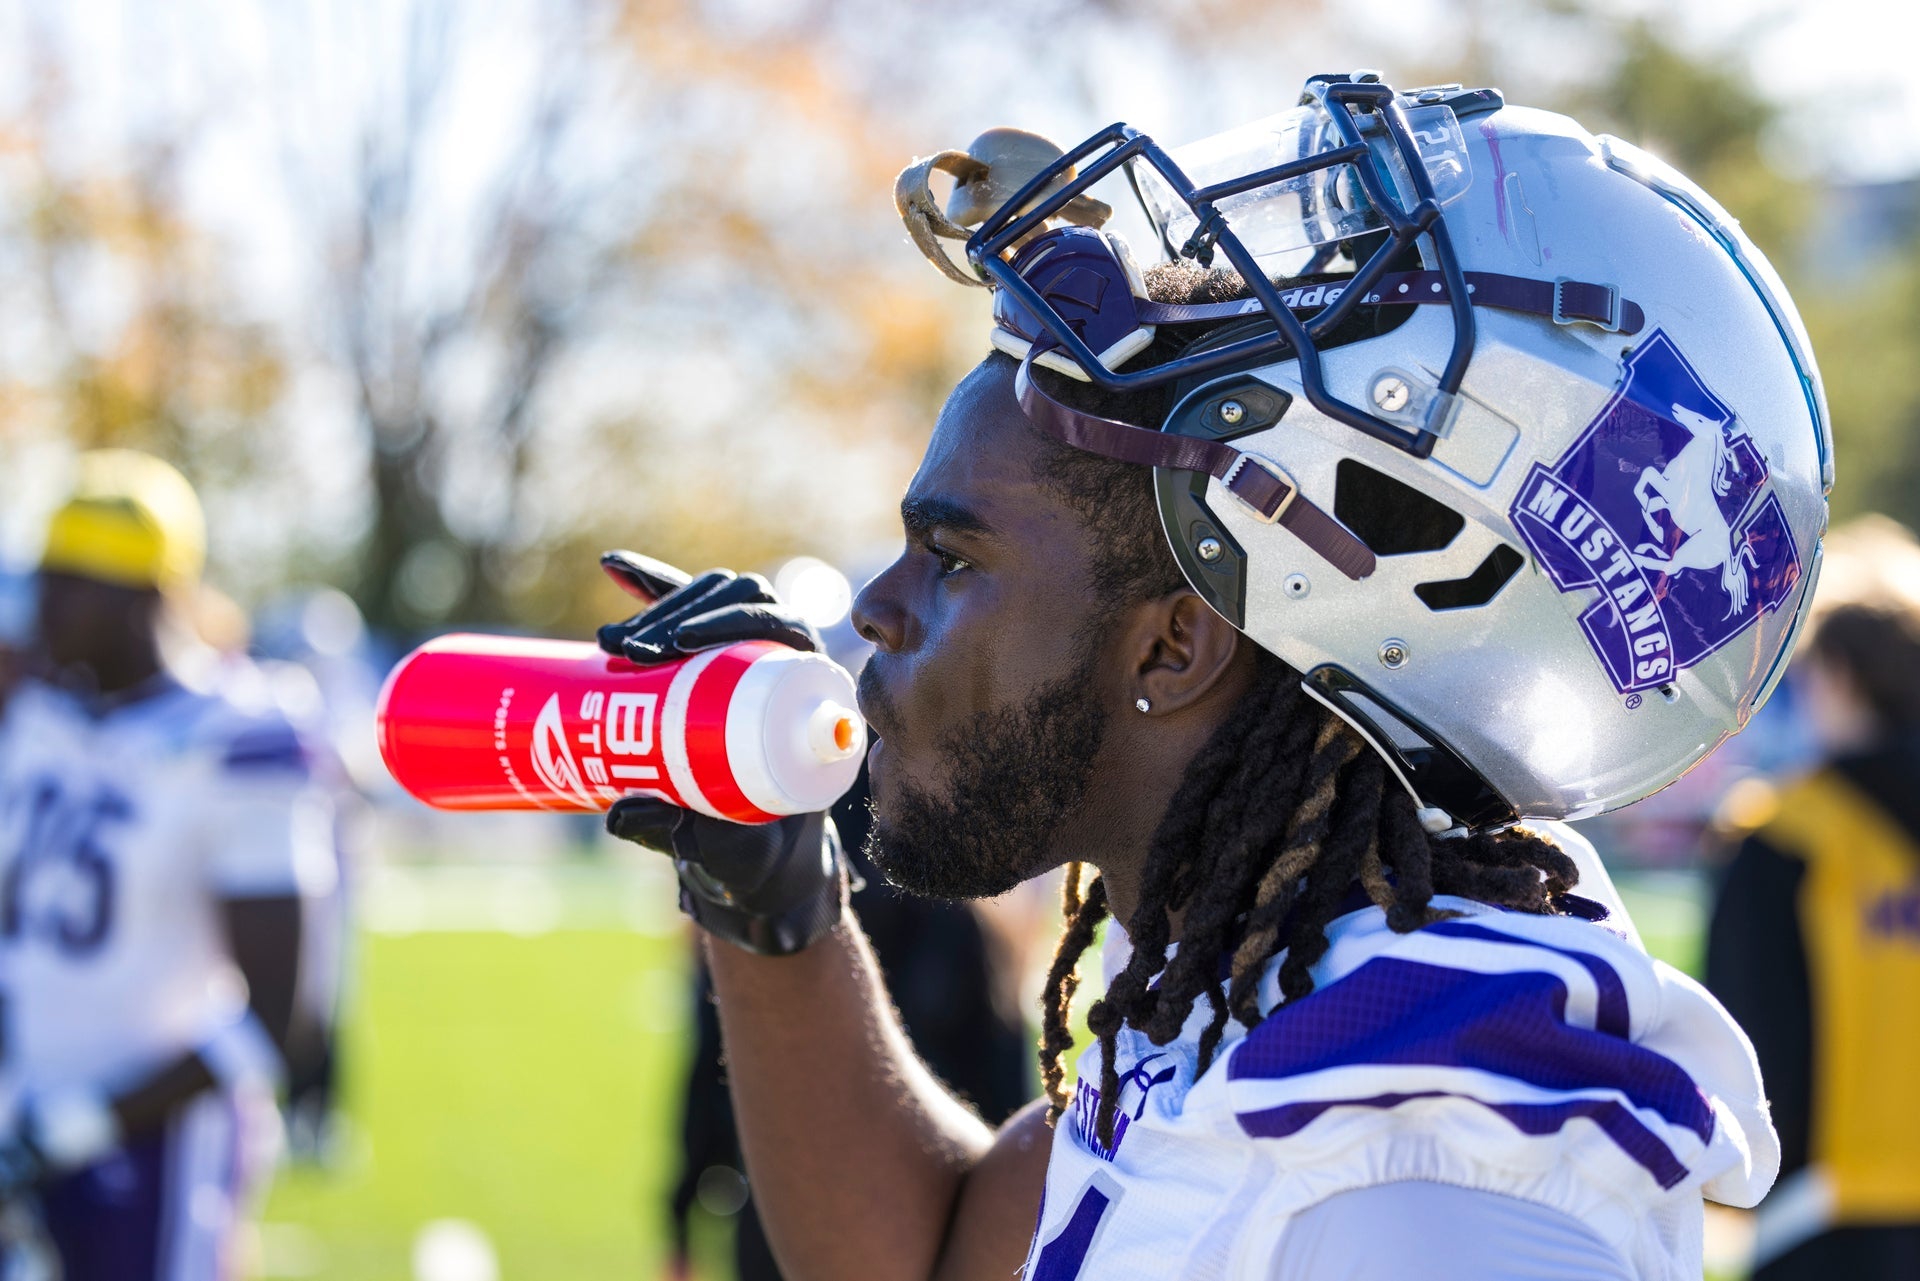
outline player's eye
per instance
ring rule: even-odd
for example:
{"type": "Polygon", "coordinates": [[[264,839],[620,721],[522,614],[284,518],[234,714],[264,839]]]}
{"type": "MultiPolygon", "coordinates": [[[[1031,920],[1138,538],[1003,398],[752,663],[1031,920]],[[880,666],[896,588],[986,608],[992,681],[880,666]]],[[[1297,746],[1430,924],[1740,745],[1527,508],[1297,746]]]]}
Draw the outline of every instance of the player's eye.
{"type": "Polygon", "coordinates": [[[948,577],[962,570],[970,567],[970,561],[936,545],[929,545],[929,550],[936,558],[939,563],[942,578],[948,577]]]}

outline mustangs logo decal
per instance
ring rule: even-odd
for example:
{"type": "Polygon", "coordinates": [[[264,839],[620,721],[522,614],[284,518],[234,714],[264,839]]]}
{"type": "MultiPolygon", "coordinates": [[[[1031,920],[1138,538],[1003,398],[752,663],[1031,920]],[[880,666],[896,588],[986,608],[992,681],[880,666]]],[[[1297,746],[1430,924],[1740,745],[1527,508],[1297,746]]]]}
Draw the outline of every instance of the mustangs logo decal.
{"type": "Polygon", "coordinates": [[[1536,463],[1509,512],[1515,527],[1561,592],[1598,588],[1600,595],[1579,618],[1591,644],[1620,693],[1656,688],[1725,644],[1787,598],[1801,573],[1800,560],[1778,499],[1769,487],[1767,463],[1729,408],[1708,389],[1665,333],[1656,330],[1627,357],[1624,383],[1572,447],[1550,468],[1536,463]]]}

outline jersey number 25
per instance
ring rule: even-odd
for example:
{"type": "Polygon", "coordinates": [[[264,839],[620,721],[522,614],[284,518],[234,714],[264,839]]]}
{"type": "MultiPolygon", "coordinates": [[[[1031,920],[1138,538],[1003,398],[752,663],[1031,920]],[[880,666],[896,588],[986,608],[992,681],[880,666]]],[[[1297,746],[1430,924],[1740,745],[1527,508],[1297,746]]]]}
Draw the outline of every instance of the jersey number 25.
{"type": "Polygon", "coordinates": [[[68,954],[88,954],[102,945],[112,926],[115,898],[114,862],[101,841],[110,828],[127,823],[132,813],[130,803],[119,793],[103,789],[84,802],[68,799],[56,781],[44,777],[5,802],[4,827],[20,834],[0,880],[0,937],[10,942],[44,939],[68,954]]]}

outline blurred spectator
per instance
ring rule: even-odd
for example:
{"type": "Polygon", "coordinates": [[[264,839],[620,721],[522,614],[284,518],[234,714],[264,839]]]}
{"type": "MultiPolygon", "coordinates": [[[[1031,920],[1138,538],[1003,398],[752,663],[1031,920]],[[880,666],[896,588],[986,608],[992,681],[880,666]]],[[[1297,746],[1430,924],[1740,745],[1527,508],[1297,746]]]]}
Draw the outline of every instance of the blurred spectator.
{"type": "MultiPolygon", "coordinates": [[[[1038,1092],[1030,1074],[1034,1056],[1018,1010],[1017,975],[980,913],[970,905],[928,899],[893,891],[861,854],[870,821],[865,767],[853,787],[831,812],[863,887],[853,892],[852,903],[878,957],[892,997],[918,1053],[951,1088],[972,1102],[984,1120],[996,1127],[1038,1092]]],[[[694,1205],[734,1217],[736,1281],[779,1281],[781,1275],[760,1226],[746,1182],[724,1073],[719,1022],[703,966],[696,979],[696,1037],[683,1110],[681,1172],[671,1200],[673,1243],[679,1275],[688,1275],[689,1215],[694,1205]]]]}
{"type": "Polygon", "coordinates": [[[51,520],[38,576],[37,626],[28,676],[15,688],[0,721],[0,979],[6,995],[5,1073],[18,1101],[0,1139],[0,1199],[36,1198],[64,1281],[210,1280],[231,1275],[236,1240],[274,1147],[273,1086],[302,1051],[298,1007],[304,895],[327,890],[335,877],[331,792],[315,778],[315,755],[248,663],[221,659],[188,633],[205,552],[202,512],[187,480],[161,460],[125,450],[83,455],[76,492],[51,520]]]}
{"type": "Polygon", "coordinates": [[[1823,757],[1813,771],[1775,791],[1750,783],[1728,798],[1729,822],[1743,837],[1725,872],[1708,937],[1707,983],[1754,1039],[1782,1144],[1782,1177],[1756,1214],[1755,1281],[1846,1277],[1858,1281],[1920,1277],[1920,549],[1909,532],[1882,518],[1868,518],[1831,534],[1819,594],[1791,675],[1823,757]]]}

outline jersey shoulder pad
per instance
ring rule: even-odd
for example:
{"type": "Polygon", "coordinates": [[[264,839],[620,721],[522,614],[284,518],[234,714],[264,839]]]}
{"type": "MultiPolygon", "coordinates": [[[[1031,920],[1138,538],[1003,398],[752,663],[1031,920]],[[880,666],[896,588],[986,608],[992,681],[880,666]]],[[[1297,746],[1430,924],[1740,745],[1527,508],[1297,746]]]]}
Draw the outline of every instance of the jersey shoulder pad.
{"type": "Polygon", "coordinates": [[[256,696],[254,691],[222,688],[207,696],[207,705],[196,728],[197,746],[216,763],[218,770],[229,773],[291,773],[304,776],[310,773],[317,758],[309,734],[288,712],[270,699],[256,696]]]}
{"type": "MultiPolygon", "coordinates": [[[[1503,1116],[1524,1136],[1556,1132],[1573,1117],[1603,1115],[1606,1126],[1641,1111],[1666,1130],[1703,1144],[1714,1130],[1711,1108],[1685,1067],[1639,1042],[1662,1006],[1658,968],[1632,945],[1587,922],[1478,909],[1404,935],[1391,934],[1382,920],[1354,923],[1335,942],[1313,993],[1274,1009],[1234,1050],[1228,1066],[1240,1124],[1253,1137],[1287,1138],[1335,1109],[1394,1109],[1419,1100],[1455,1099],[1503,1116]]],[[[1680,1164],[1665,1158],[1649,1167],[1663,1182],[1675,1177],[1680,1164]]],[[[1478,908],[1461,900],[1437,898],[1436,907],[1478,908]]]]}

